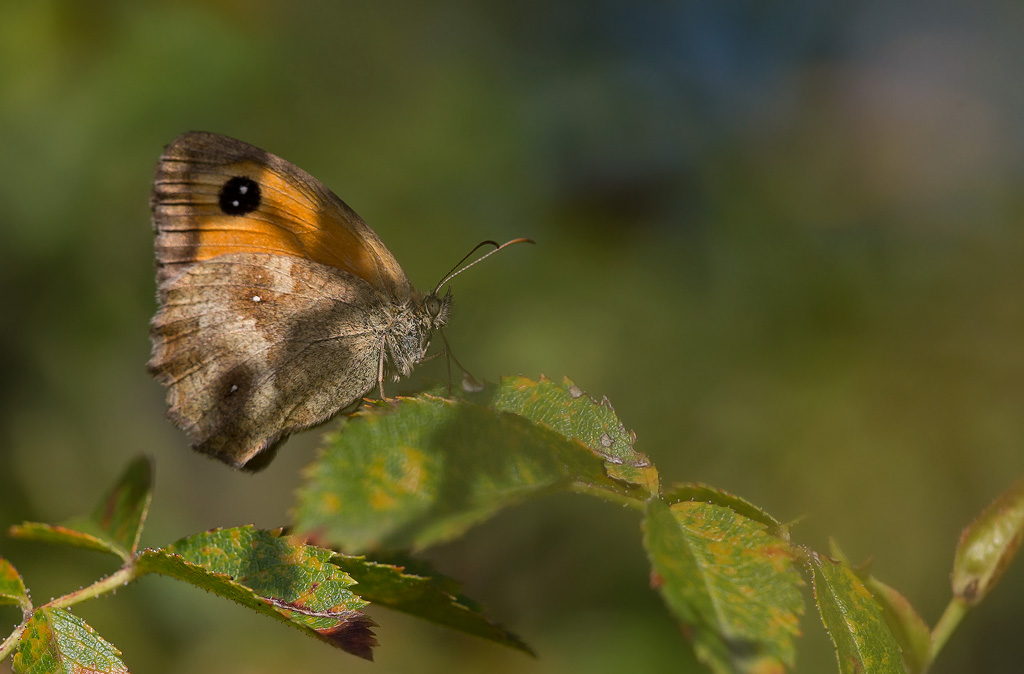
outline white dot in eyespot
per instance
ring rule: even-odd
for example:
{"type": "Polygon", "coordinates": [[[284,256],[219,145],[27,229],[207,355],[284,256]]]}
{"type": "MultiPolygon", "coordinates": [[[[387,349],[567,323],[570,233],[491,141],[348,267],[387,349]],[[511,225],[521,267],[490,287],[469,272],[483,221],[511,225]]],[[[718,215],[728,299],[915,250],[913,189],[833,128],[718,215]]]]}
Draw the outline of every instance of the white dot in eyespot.
{"type": "Polygon", "coordinates": [[[256,303],[260,302],[261,301],[261,297],[259,295],[255,295],[252,297],[252,301],[256,303]]]}
{"type": "Polygon", "coordinates": [[[231,203],[234,208],[238,208],[240,205],[240,201],[238,200],[232,200],[232,202],[231,203]]]}
{"type": "Polygon", "coordinates": [[[238,386],[237,384],[232,384],[229,390],[229,393],[233,393],[237,391],[239,387],[238,386]]]}
{"type": "Polygon", "coordinates": [[[247,194],[248,190],[249,189],[247,184],[243,184],[239,186],[239,193],[243,195],[247,194]]]}

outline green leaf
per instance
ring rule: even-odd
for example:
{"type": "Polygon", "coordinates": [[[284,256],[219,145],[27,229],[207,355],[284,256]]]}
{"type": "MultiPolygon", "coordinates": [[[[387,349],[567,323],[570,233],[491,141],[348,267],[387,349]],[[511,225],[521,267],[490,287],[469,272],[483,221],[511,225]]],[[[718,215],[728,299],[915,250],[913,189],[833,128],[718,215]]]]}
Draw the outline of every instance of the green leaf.
{"type": "Polygon", "coordinates": [[[766,527],[767,531],[773,535],[788,541],[789,533],[784,526],[768,513],[743,498],[712,486],[700,483],[686,483],[674,485],[662,497],[667,503],[672,504],[684,501],[704,502],[729,508],[738,514],[762,524],[766,527]]]}
{"type": "Polygon", "coordinates": [[[870,576],[863,581],[881,607],[883,618],[900,647],[904,668],[908,674],[924,674],[931,663],[931,630],[906,597],[893,588],[874,577],[870,576]]]}
{"type": "Polygon", "coordinates": [[[59,674],[127,673],[128,669],[120,659],[121,652],[100,637],[89,625],[66,609],[43,607],[36,610],[27,624],[12,662],[12,670],[17,674],[59,674]]]}
{"type": "Polygon", "coordinates": [[[604,459],[577,441],[514,414],[460,400],[449,400],[426,395],[366,408],[329,437],[324,453],[307,471],[307,484],[300,490],[295,515],[296,529],[351,553],[374,548],[419,548],[452,538],[506,506],[537,494],[563,489],[597,492],[621,499],[646,499],[647,489],[608,477],[604,467],[604,459]]]}
{"type": "Polygon", "coordinates": [[[715,672],[782,672],[795,661],[794,637],[799,636],[799,617],[803,612],[803,602],[800,594],[801,578],[793,567],[793,553],[788,543],[768,533],[764,525],[720,505],[685,501],[670,506],[660,499],[651,499],[648,504],[644,527],[644,542],[652,567],[652,583],[660,592],[669,608],[685,626],[699,658],[715,672]]]}
{"type": "Polygon", "coordinates": [[[964,530],[957,546],[953,568],[952,581],[953,595],[968,605],[973,606],[980,602],[997,583],[1005,570],[1016,555],[1024,535],[1024,479],[1016,482],[1011,488],[992,503],[964,530]]]}
{"type": "Polygon", "coordinates": [[[224,597],[288,624],[343,650],[371,660],[376,640],[371,629],[373,622],[359,611],[368,604],[348,589],[355,581],[329,561],[334,552],[306,544],[294,537],[281,535],[280,531],[266,531],[247,526],[229,529],[218,529],[188,537],[162,549],[146,549],[138,557],[138,572],[168,575],[224,597]]]}
{"type": "Polygon", "coordinates": [[[570,379],[564,378],[560,385],[543,376],[537,381],[522,377],[505,377],[499,387],[491,387],[483,392],[469,395],[470,400],[487,403],[496,409],[517,414],[546,427],[567,438],[577,440],[604,460],[607,472],[612,477],[642,486],[652,495],[658,494],[659,480],[657,471],[646,456],[634,449],[635,433],[626,430],[607,398],[597,401],[585,393],[570,379]]]}
{"type": "Polygon", "coordinates": [[[855,567],[851,565],[835,540],[830,538],[829,545],[831,556],[851,569],[864,584],[878,603],[887,626],[900,647],[904,669],[910,674],[920,674],[926,671],[932,659],[931,630],[906,598],[896,590],[871,575],[869,562],[855,567]]]}
{"type": "Polygon", "coordinates": [[[7,605],[12,604],[20,606],[24,610],[31,610],[31,603],[22,579],[12,564],[0,556],[0,605],[7,605]]]}
{"type": "Polygon", "coordinates": [[[24,522],[20,524],[11,526],[8,531],[9,535],[16,538],[68,545],[114,554],[120,557],[122,556],[110,542],[92,534],[85,533],[80,530],[59,525],[53,525],[36,522],[24,522]]]}
{"type": "Polygon", "coordinates": [[[899,647],[883,616],[882,609],[849,564],[832,560],[809,551],[808,560],[813,572],[814,594],[823,623],[835,646],[841,674],[904,674],[899,647]]]}
{"type": "Polygon", "coordinates": [[[421,568],[414,570],[398,565],[368,560],[363,557],[337,555],[331,560],[356,580],[358,595],[376,605],[385,606],[460,631],[480,637],[534,655],[533,651],[515,635],[505,630],[484,616],[476,604],[458,593],[457,583],[432,571],[427,576],[421,568]]]}
{"type": "Polygon", "coordinates": [[[140,457],[133,461],[115,485],[101,501],[90,516],[75,518],[60,525],[30,522],[12,526],[9,532],[11,536],[49,542],[68,544],[114,554],[127,561],[134,555],[151,499],[152,477],[151,463],[146,457],[140,457]]]}

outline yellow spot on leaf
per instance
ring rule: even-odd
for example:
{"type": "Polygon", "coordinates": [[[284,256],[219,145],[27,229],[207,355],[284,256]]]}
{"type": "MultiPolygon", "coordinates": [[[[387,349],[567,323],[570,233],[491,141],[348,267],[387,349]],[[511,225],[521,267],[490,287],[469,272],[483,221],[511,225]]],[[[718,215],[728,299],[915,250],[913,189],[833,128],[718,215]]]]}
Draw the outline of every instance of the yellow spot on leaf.
{"type": "Polygon", "coordinates": [[[403,475],[397,480],[396,485],[400,490],[406,493],[414,493],[419,492],[424,482],[426,457],[423,452],[411,447],[402,448],[404,455],[403,475]]]}
{"type": "Polygon", "coordinates": [[[392,495],[388,493],[381,487],[377,487],[370,492],[368,499],[369,504],[374,510],[379,511],[389,510],[394,508],[396,504],[396,500],[392,495]]]}
{"type": "Polygon", "coordinates": [[[406,446],[396,449],[394,454],[380,458],[369,468],[368,475],[372,482],[368,490],[368,502],[374,510],[380,511],[397,508],[399,498],[422,491],[427,478],[426,455],[415,448],[406,446]]]}
{"type": "Polygon", "coordinates": [[[322,498],[322,508],[325,513],[337,513],[340,509],[340,501],[337,495],[332,493],[327,493],[322,498]]]}

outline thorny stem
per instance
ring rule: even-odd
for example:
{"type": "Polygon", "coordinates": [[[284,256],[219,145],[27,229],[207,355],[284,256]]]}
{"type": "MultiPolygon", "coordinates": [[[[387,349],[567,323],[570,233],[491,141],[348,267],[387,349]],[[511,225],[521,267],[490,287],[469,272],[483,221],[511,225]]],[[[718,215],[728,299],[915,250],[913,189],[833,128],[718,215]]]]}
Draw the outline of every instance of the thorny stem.
{"type": "Polygon", "coordinates": [[[31,615],[31,611],[26,611],[22,622],[15,629],[0,645],[0,662],[3,662],[19,643],[23,632],[26,626],[28,619],[31,615]]]}
{"type": "Polygon", "coordinates": [[[125,585],[135,579],[137,574],[134,564],[129,563],[114,573],[90,585],[52,600],[45,606],[59,608],[71,606],[85,600],[94,598],[113,591],[125,585]]]}
{"type": "Polygon", "coordinates": [[[949,603],[932,631],[930,659],[934,661],[969,609],[969,605],[957,597],[953,597],[949,603]]]}

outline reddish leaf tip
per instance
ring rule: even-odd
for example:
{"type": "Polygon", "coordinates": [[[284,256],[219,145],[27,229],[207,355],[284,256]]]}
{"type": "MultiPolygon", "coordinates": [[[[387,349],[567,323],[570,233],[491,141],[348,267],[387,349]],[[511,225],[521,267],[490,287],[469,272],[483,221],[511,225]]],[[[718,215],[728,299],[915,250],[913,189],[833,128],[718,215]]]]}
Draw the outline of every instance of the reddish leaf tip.
{"type": "Polygon", "coordinates": [[[370,661],[373,661],[373,649],[378,643],[372,628],[376,627],[376,623],[366,615],[354,610],[350,615],[342,617],[337,624],[331,627],[315,630],[320,638],[334,646],[338,647],[347,652],[370,661]]]}

